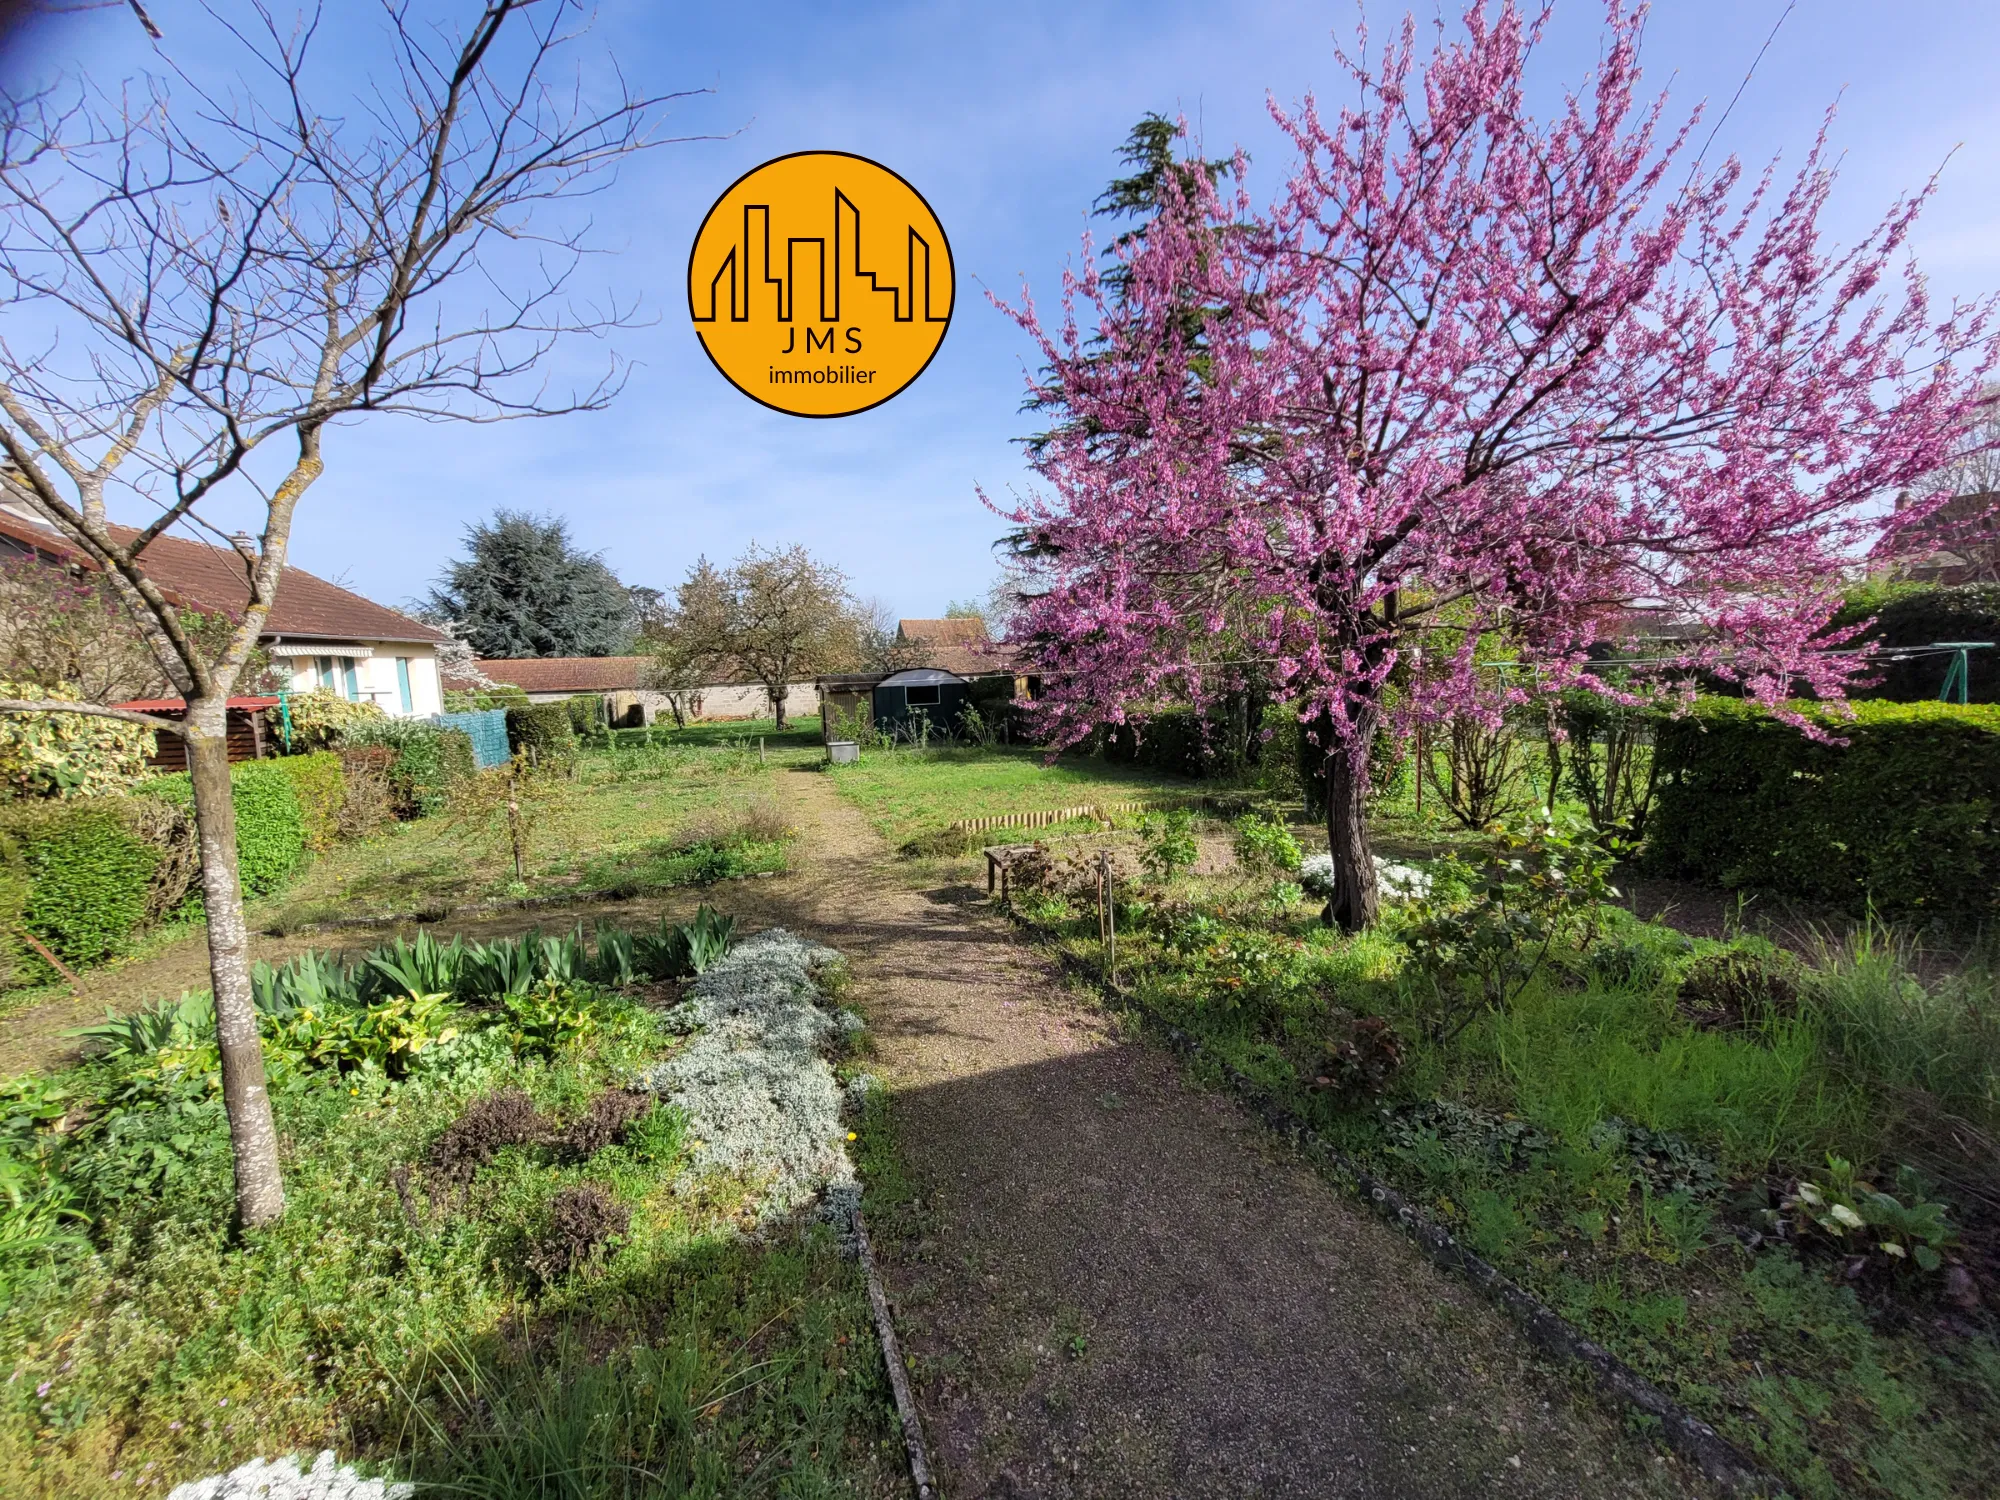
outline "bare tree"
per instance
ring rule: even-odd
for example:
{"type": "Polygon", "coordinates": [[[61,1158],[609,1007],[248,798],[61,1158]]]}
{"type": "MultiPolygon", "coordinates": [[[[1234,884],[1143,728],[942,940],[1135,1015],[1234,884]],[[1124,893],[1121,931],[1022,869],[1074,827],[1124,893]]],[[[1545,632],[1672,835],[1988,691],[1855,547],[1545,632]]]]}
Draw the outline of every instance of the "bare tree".
{"type": "MultiPolygon", "coordinates": [[[[552,77],[580,15],[572,0],[469,0],[463,33],[412,19],[396,0],[384,0],[385,71],[360,99],[318,100],[317,12],[288,28],[260,4],[242,26],[211,9],[206,19],[239,62],[240,87],[224,97],[171,70],[107,91],[85,86],[5,102],[0,122],[0,284],[12,309],[0,348],[0,448],[15,470],[7,496],[33,508],[110,580],[187,708],[180,722],[97,704],[63,708],[136,722],[186,739],[199,833],[209,952],[240,1222],[255,1226],[277,1218],[285,1202],[251,989],[225,736],[226,701],[256,645],[277,592],[297,505],[325,468],[328,432],[366,413],[486,421],[598,409],[623,381],[615,358],[598,384],[561,396],[531,378],[550,351],[571,335],[604,335],[629,321],[630,307],[579,305],[569,293],[587,245],[561,206],[603,188],[620,160],[653,142],[651,122],[665,100],[615,85],[609,94],[552,77]],[[147,545],[173,526],[207,532],[241,573],[243,597],[220,649],[204,650],[179,606],[147,572],[147,545]],[[225,535],[205,509],[257,506],[261,533],[225,535]],[[112,523],[107,500],[115,490],[147,519],[134,529],[112,523]]],[[[37,701],[6,700],[0,712],[46,711],[37,701]]]]}
{"type": "Polygon", "coordinates": [[[1965,433],[1958,452],[1939,477],[1954,495],[2000,494],[2000,384],[1985,387],[1977,421],[1965,433]]]}
{"type": "Polygon", "coordinates": [[[659,595],[652,617],[642,623],[641,646],[651,659],[643,673],[643,686],[662,694],[678,729],[697,714],[701,689],[718,681],[725,670],[731,608],[729,589],[723,574],[702,556],[669,598],[659,595]]]}

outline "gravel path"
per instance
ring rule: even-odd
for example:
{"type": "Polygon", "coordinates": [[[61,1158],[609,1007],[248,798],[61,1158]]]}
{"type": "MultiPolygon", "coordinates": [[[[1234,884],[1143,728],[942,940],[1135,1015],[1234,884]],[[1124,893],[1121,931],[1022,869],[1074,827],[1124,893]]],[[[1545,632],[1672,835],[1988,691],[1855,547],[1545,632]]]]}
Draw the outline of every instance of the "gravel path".
{"type": "Polygon", "coordinates": [[[1680,1495],[1704,1492],[1691,1474],[1624,1433],[1615,1417],[1580,1401],[1478,1296],[1442,1276],[1399,1234],[1326,1185],[1226,1100],[1191,1089],[1159,1049],[1121,1037],[966,890],[916,891],[899,882],[887,846],[823,776],[804,772],[785,779],[801,838],[799,872],[744,892],[734,907],[821,937],[850,955],[893,1096],[902,1154],[921,1194],[920,1231],[880,1246],[948,1500],[1000,1497],[1481,1496],[1680,1495]]]}

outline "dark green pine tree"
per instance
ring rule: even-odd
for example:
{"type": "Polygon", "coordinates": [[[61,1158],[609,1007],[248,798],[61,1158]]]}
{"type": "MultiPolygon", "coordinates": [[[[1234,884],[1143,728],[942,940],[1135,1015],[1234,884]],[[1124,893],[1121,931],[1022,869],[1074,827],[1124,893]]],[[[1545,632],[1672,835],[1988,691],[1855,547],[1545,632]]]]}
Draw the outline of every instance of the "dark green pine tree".
{"type": "Polygon", "coordinates": [[[598,555],[582,552],[570,537],[565,520],[499,508],[490,520],[467,525],[463,537],[468,556],[449,564],[427,599],[427,613],[459,623],[474,651],[481,657],[607,656],[629,651],[638,630],[637,610],[630,593],[598,555]]]}

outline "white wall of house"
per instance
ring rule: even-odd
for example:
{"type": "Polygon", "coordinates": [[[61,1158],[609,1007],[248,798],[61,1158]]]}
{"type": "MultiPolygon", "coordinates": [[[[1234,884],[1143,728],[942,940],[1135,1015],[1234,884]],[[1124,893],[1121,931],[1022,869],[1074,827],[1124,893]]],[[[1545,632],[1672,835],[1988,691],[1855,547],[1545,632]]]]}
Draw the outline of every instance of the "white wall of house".
{"type": "Polygon", "coordinates": [[[324,689],[354,701],[372,702],[392,717],[424,717],[442,712],[442,696],[435,649],[427,643],[358,641],[328,644],[325,654],[281,658],[277,665],[290,668],[290,689],[296,693],[324,689]],[[369,655],[351,655],[355,646],[368,648],[369,655]]]}

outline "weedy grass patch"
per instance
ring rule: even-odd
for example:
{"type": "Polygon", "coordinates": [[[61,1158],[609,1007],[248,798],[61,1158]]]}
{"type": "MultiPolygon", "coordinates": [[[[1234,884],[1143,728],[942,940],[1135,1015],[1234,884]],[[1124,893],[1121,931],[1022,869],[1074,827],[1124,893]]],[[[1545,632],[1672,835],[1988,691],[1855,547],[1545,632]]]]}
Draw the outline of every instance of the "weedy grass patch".
{"type": "Polygon", "coordinates": [[[730,923],[711,914],[684,928],[543,935],[491,944],[398,942],[346,966],[315,955],[258,975],[257,994],[285,1160],[289,1210],[276,1226],[232,1239],[229,1153],[204,1005],[175,1003],[101,1029],[99,1056],[62,1073],[14,1080],[0,1094],[0,1365],[0,1489],[13,1496],[164,1492],[177,1480],[231,1469],[253,1454],[337,1452],[388,1472],[478,1496],[888,1495],[901,1460],[861,1278],[831,1228],[763,1214],[770,1170],[752,1158],[725,1170],[701,1159],[692,1097],[642,1088],[648,1074],[697,1043],[702,1017],[648,1004],[661,977],[729,974],[730,923]],[[403,1004],[417,985],[437,987],[423,1016],[403,1004]]]}

